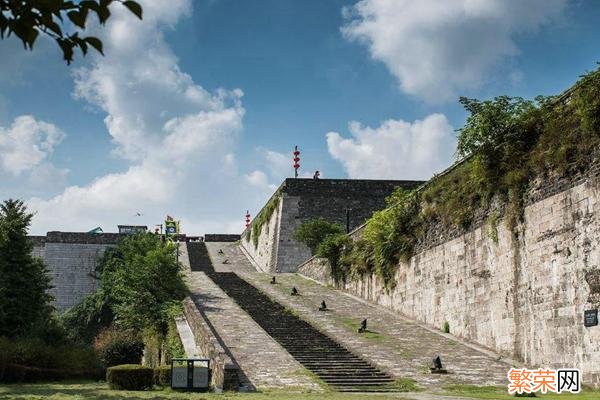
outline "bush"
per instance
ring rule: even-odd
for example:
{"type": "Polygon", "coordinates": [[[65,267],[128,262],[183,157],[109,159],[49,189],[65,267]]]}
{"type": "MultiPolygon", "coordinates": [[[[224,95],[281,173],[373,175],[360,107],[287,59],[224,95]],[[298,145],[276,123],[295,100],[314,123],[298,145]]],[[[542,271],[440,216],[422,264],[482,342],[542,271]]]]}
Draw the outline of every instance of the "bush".
{"type": "Polygon", "coordinates": [[[348,266],[343,261],[344,255],[352,248],[352,239],[345,234],[339,233],[337,234],[333,234],[326,236],[322,242],[319,245],[317,249],[316,255],[321,258],[326,258],[330,263],[332,276],[337,283],[346,279],[348,266]]]}
{"type": "Polygon", "coordinates": [[[294,234],[294,238],[300,242],[308,246],[313,254],[317,253],[318,246],[325,240],[326,236],[345,233],[340,225],[330,222],[322,218],[318,218],[303,223],[297,228],[294,234]]]}
{"type": "Polygon", "coordinates": [[[109,304],[109,300],[103,290],[100,289],[95,292],[86,296],[81,303],[69,309],[60,316],[61,321],[66,331],[67,336],[73,341],[81,341],[87,344],[91,344],[100,331],[108,327],[114,318],[114,316],[109,304]]]}
{"type": "Polygon", "coordinates": [[[95,355],[93,349],[80,346],[57,345],[50,345],[36,339],[9,340],[5,338],[0,338],[0,382],[28,382],[67,379],[99,379],[102,375],[99,361],[95,355]]]}
{"type": "Polygon", "coordinates": [[[449,322],[447,321],[445,321],[442,327],[442,331],[445,333],[450,333],[450,329],[449,322]]]}
{"type": "Polygon", "coordinates": [[[107,369],[106,379],[111,389],[122,390],[144,390],[152,388],[154,380],[154,369],[137,364],[123,364],[125,365],[112,366],[107,369]]]}
{"type": "Polygon", "coordinates": [[[169,326],[166,338],[166,347],[165,362],[168,363],[170,362],[172,358],[182,358],[186,356],[185,351],[178,332],[174,319],[172,319],[169,324],[169,326]]]}
{"type": "Polygon", "coordinates": [[[154,368],[154,385],[160,386],[167,387],[171,385],[171,365],[165,365],[158,367],[154,368]]]}
{"type": "Polygon", "coordinates": [[[94,344],[94,348],[100,360],[105,368],[117,365],[126,364],[140,364],[143,355],[144,343],[138,335],[130,331],[125,331],[119,330],[115,327],[111,327],[101,332],[96,338],[94,344]]]}

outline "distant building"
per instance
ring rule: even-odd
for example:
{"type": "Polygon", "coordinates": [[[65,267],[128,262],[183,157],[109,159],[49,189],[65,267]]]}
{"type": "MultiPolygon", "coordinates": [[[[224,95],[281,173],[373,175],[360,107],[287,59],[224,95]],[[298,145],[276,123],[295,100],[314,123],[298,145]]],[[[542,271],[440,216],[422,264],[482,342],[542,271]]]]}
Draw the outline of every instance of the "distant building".
{"type": "Polygon", "coordinates": [[[141,232],[145,232],[149,231],[147,226],[135,225],[118,225],[118,232],[122,234],[133,234],[141,232]]]}

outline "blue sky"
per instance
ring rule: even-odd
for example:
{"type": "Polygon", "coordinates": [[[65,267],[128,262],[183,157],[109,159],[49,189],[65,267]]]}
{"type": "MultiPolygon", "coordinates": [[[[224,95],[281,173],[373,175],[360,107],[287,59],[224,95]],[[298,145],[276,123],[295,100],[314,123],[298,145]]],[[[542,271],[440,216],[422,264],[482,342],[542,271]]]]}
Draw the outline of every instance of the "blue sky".
{"type": "Polygon", "coordinates": [[[325,177],[425,179],[453,162],[454,130],[464,123],[465,114],[456,100],[461,95],[482,98],[503,94],[528,97],[561,92],[600,60],[599,31],[600,3],[592,1],[543,0],[422,1],[263,0],[259,1],[210,0],[164,2],[144,0],[145,18],[141,23],[115,7],[113,20],[104,28],[89,28],[105,40],[106,56],[79,57],[70,67],[65,65],[53,43],[41,40],[34,52],[25,52],[13,38],[0,42],[0,198],[21,197],[37,212],[32,231],[39,234],[49,230],[87,230],[99,225],[109,232],[119,223],[158,224],[166,213],[175,214],[191,234],[212,231],[239,232],[247,208],[254,215],[284,177],[292,175],[290,152],[295,144],[300,145],[304,175],[320,169],[325,177]]]}

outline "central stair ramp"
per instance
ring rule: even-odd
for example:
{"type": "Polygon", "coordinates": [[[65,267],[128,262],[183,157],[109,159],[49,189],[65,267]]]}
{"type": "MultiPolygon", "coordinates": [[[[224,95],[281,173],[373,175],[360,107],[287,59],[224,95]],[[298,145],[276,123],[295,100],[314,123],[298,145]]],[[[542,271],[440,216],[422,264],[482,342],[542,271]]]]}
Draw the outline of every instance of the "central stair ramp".
{"type": "Polygon", "coordinates": [[[370,392],[393,391],[393,378],[350,351],[297,316],[291,311],[269,297],[233,272],[215,272],[204,242],[189,242],[188,247],[190,266],[193,271],[203,271],[261,327],[301,364],[334,389],[345,392],[370,392]]]}

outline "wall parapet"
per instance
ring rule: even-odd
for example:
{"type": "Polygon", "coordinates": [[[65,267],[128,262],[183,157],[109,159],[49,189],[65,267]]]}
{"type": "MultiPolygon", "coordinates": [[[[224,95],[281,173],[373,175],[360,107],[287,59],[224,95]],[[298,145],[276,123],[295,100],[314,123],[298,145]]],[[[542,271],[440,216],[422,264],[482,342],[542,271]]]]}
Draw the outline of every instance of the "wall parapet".
{"type": "Polygon", "coordinates": [[[111,233],[106,233],[94,234],[83,232],[68,232],[52,231],[47,233],[45,243],[60,243],[83,244],[103,244],[116,245],[121,238],[129,236],[127,234],[111,233]]]}
{"type": "Polygon", "coordinates": [[[207,242],[235,242],[240,240],[241,236],[240,234],[205,234],[204,237],[204,241],[207,242]]]}

